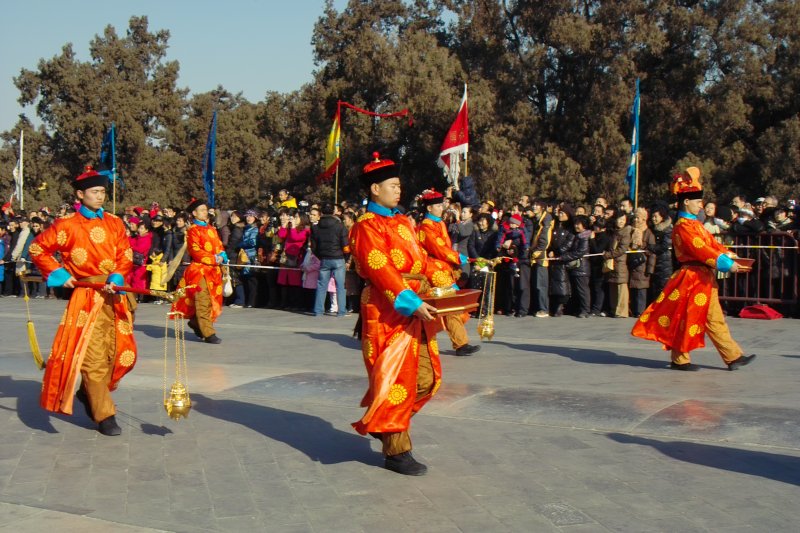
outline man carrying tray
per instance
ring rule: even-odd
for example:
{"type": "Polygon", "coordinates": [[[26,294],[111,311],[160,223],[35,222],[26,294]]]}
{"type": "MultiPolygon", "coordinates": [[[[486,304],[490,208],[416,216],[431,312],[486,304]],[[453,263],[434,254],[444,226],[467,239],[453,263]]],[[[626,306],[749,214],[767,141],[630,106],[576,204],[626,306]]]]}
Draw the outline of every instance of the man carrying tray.
{"type": "MultiPolygon", "coordinates": [[[[443,202],[444,198],[442,194],[434,190],[425,190],[418,199],[426,211],[425,217],[419,225],[417,235],[421,246],[430,256],[439,260],[444,264],[444,274],[451,278],[453,269],[468,261],[466,257],[453,250],[451,240],[442,218],[444,210],[443,202]]],[[[457,356],[468,356],[480,350],[480,346],[469,344],[469,339],[464,325],[469,318],[468,312],[460,315],[451,314],[442,318],[443,322],[457,356]]]]}
{"type": "Polygon", "coordinates": [[[111,396],[121,378],[134,367],[136,359],[136,345],[133,335],[133,301],[124,295],[115,294],[115,286],[122,286],[132,270],[132,251],[124,224],[117,216],[103,211],[108,178],[87,166],[84,173],[73,180],[73,188],[81,205],[77,212],[58,219],[35,239],[29,250],[32,260],[47,281],[49,287],[73,288],[78,281],[104,283],[103,289],[75,288],[57,330],[46,366],[40,402],[42,407],[50,411],[72,415],[73,393],[79,372],[82,380],[76,397],[84,404],[88,415],[98,424],[99,433],[109,436],[120,435],[121,429],[115,420],[115,406],[111,396]],[[54,257],[60,251],[63,266],[54,257]]]}
{"type": "Polygon", "coordinates": [[[729,251],[715,240],[696,218],[703,206],[703,191],[700,181],[700,170],[696,167],[690,167],[674,178],[671,189],[677,197],[679,213],[672,235],[674,253],[681,267],[670,279],[659,296],[642,314],[632,330],[632,335],[662,343],[666,349],[671,350],[671,370],[695,371],[700,368],[691,363],[689,352],[705,345],[704,338],[707,332],[729,370],[735,370],[750,363],[756,355],[743,356],[742,348],[732,339],[719,302],[716,271],[735,273],[744,269],[728,255],[729,251]]]}
{"type": "Polygon", "coordinates": [[[401,184],[397,165],[375,153],[373,161],[364,166],[360,181],[369,194],[368,211],[357,220],[350,233],[352,256],[359,275],[367,281],[361,299],[361,322],[362,352],[369,379],[369,388],[360,405],[368,408],[363,417],[352,426],[363,435],[368,433],[382,441],[385,458],[385,468],[404,475],[424,475],[428,468],[414,459],[409,431],[411,416],[422,408],[438,389],[442,375],[436,336],[442,325],[436,318],[436,308],[420,299],[429,289],[428,279],[433,279],[436,286],[449,287],[454,283],[452,277],[441,274],[443,265],[428,257],[417,241],[410,221],[396,210],[401,195],[401,184]]]}

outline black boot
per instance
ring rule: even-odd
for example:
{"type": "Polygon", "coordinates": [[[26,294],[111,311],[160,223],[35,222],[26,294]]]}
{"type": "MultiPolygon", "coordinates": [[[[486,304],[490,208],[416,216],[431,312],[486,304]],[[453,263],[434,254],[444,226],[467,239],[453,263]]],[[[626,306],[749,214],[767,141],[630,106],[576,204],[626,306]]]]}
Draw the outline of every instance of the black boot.
{"type": "Polygon", "coordinates": [[[111,416],[99,422],[98,431],[104,435],[109,436],[117,436],[121,434],[121,428],[117,423],[113,414],[111,416]]]}
{"type": "Polygon", "coordinates": [[[729,370],[732,371],[737,370],[739,367],[748,365],[752,360],[756,358],[756,353],[748,356],[741,356],[727,365],[729,370]]]}
{"type": "Polygon", "coordinates": [[[87,415],[91,419],[93,419],[91,408],[85,389],[81,386],[76,393],[76,397],[80,402],[83,406],[87,415]]]}
{"type": "Polygon", "coordinates": [[[413,457],[410,451],[399,454],[385,457],[385,468],[394,472],[405,475],[417,476],[424,475],[427,471],[427,466],[416,461],[413,457]]]}
{"type": "Polygon", "coordinates": [[[203,340],[205,341],[204,342],[212,344],[219,344],[222,342],[221,339],[214,334],[213,334],[203,340]]]}

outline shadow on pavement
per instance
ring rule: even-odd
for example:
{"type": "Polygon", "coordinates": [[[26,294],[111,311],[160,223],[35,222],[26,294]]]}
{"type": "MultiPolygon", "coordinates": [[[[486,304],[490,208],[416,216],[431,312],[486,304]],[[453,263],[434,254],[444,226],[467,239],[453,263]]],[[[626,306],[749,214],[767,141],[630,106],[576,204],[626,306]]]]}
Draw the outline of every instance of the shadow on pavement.
{"type": "Polygon", "coordinates": [[[618,433],[609,433],[607,437],[619,443],[649,446],[669,457],[677,460],[723,470],[757,476],[793,485],[800,485],[800,458],[792,456],[756,451],[744,450],[713,445],[682,441],[662,441],[649,438],[618,433]]]}
{"type": "Polygon", "coordinates": [[[334,428],[330,422],[315,416],[229,399],[215,399],[199,394],[192,394],[192,409],[209,416],[240,424],[276,441],[283,442],[303,453],[313,460],[325,464],[334,464],[352,461],[356,461],[371,465],[382,465],[382,455],[371,450],[369,440],[355,433],[344,432],[334,428]]]}
{"type": "Polygon", "coordinates": [[[563,346],[520,344],[510,343],[502,341],[493,341],[492,344],[502,345],[511,348],[547,354],[552,354],[571,359],[576,362],[609,365],[623,365],[659,369],[667,368],[669,361],[663,361],[619,355],[614,352],[602,350],[575,348],[571,348],[563,346]]]}
{"type": "MultiPolygon", "coordinates": [[[[150,338],[163,339],[164,337],[165,330],[163,325],[141,324],[134,323],[134,331],[137,333],[142,333],[150,338]]],[[[187,340],[194,339],[196,338],[190,329],[186,327],[187,332],[186,333],[187,340]]],[[[169,338],[174,338],[174,332],[173,325],[170,323],[169,338]]]]}
{"type": "Polygon", "coordinates": [[[294,334],[305,335],[315,340],[320,340],[338,343],[342,347],[361,350],[361,341],[353,337],[352,334],[332,333],[323,333],[303,331],[298,331],[294,334]]]}
{"type": "Polygon", "coordinates": [[[91,427],[82,422],[91,421],[83,415],[80,406],[75,413],[81,413],[80,419],[76,420],[75,416],[63,415],[48,412],[39,406],[39,401],[42,385],[40,381],[24,380],[16,380],[8,376],[0,376],[0,398],[17,398],[17,404],[16,409],[7,407],[0,407],[2,409],[16,412],[19,420],[29,428],[49,433],[58,433],[51,421],[51,417],[55,417],[81,427],[91,427]]]}

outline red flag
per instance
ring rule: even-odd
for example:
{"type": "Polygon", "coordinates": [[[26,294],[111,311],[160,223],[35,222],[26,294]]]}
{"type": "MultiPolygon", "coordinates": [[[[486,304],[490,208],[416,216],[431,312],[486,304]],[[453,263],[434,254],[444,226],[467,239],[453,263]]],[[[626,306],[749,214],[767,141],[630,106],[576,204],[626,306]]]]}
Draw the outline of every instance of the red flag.
{"type": "Polygon", "coordinates": [[[451,183],[456,183],[460,167],[459,162],[460,154],[464,154],[465,158],[468,151],[469,141],[468,124],[467,86],[466,83],[464,93],[457,116],[450,128],[446,136],[442,145],[438,162],[439,166],[442,167],[445,175],[451,183]]]}

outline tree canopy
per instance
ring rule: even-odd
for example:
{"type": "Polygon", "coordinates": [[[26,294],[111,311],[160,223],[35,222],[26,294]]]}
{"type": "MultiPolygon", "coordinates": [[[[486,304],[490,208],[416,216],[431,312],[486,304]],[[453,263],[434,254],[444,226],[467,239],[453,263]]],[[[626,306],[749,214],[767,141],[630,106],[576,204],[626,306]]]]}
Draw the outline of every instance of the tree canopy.
{"type": "Polygon", "coordinates": [[[67,180],[88,163],[96,164],[104,131],[112,121],[117,127],[117,165],[127,188],[122,203],[158,202],[181,205],[187,197],[202,193],[201,163],[211,115],[218,110],[217,199],[224,207],[252,206],[265,191],[284,186],[313,199],[332,199],[333,187],[314,183],[322,169],[324,144],[339,99],[382,114],[409,108],[415,122],[370,117],[349,111],[343,112],[340,196],[356,197],[359,168],[374,150],[402,162],[407,196],[445,182],[435,162],[441,142],[455,115],[465,82],[469,84],[470,142],[469,173],[475,177],[482,196],[503,204],[525,194],[583,202],[597,195],[619,198],[626,193],[625,175],[630,151],[630,114],[636,78],[641,79],[640,202],[666,196],[669,177],[686,163],[702,167],[711,194],[725,199],[738,193],[796,195],[800,176],[800,4],[793,0],[628,0],[606,1],[549,0],[541,2],[505,0],[353,0],[339,13],[328,0],[314,28],[312,42],[317,67],[312,82],[287,94],[269,92],[255,104],[219,86],[215,91],[194,95],[177,85],[179,62],[167,56],[169,30],[150,30],[147,16],[132,16],[123,37],[110,25],[89,43],[90,61],[77,61],[72,44],[15,77],[20,103],[34,105],[42,126],[35,130],[26,117],[0,136],[0,194],[7,197],[21,129],[26,133],[26,197],[52,206],[71,197],[67,180]]]}

